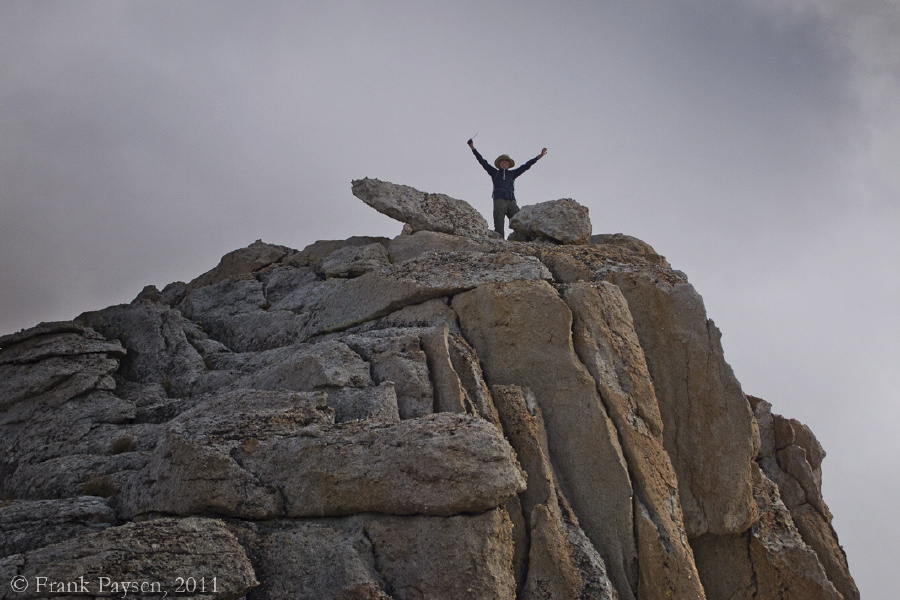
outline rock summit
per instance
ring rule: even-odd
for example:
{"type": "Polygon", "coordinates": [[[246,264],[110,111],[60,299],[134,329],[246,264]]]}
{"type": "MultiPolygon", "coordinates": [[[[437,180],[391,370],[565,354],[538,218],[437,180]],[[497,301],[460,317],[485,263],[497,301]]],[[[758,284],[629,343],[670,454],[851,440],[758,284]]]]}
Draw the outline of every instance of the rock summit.
{"type": "Polygon", "coordinates": [[[821,490],[824,451],[808,426],[773,412],[770,402],[745,394],[724,357],[719,333],[692,284],[649,245],[628,235],[592,234],[587,209],[568,199],[524,208],[512,225],[520,242],[492,238],[483,217],[464,201],[365,178],[352,183],[354,195],[406,225],[401,236],[317,241],[300,250],[259,241],[226,255],[218,266],[189,282],[145,288],[134,301],[0,337],[0,569],[4,583],[0,598],[103,597],[130,593],[134,597],[361,599],[850,600],[859,598],[821,490]],[[50,591],[47,581],[82,587],[50,591]],[[132,582],[144,588],[113,589],[113,582],[132,582]]]}

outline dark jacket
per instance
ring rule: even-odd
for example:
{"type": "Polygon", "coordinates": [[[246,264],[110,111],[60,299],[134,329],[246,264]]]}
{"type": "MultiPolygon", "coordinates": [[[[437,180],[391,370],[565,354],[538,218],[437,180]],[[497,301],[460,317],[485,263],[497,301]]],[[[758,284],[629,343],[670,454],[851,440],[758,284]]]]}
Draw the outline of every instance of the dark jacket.
{"type": "Polygon", "coordinates": [[[472,146],[472,151],[480,164],[491,177],[493,181],[493,189],[492,198],[497,199],[508,199],[515,200],[514,189],[514,183],[515,179],[534,165],[539,160],[540,155],[528,161],[524,164],[516,168],[502,170],[495,167],[488,163],[476,149],[472,146]]]}

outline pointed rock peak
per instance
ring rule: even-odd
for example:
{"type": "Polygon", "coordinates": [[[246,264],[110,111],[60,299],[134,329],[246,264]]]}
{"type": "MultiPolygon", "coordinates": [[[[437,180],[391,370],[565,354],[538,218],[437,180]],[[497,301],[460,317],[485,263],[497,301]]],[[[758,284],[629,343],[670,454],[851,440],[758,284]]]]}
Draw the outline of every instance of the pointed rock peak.
{"type": "Polygon", "coordinates": [[[217,283],[225,279],[236,279],[246,276],[277,262],[296,251],[283,246],[265,243],[261,240],[257,240],[245,248],[235,250],[223,256],[220,262],[216,267],[193,280],[188,285],[188,291],[217,283]]]}

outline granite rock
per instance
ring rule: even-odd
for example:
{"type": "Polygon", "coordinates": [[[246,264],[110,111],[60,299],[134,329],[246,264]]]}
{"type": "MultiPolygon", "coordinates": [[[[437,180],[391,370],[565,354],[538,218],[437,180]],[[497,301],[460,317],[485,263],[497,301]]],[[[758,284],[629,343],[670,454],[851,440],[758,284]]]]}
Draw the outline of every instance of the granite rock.
{"type": "Polygon", "coordinates": [[[643,241],[619,233],[591,236],[586,210],[566,200],[522,209],[520,222],[540,216],[514,236],[528,241],[494,239],[478,212],[463,202],[373,180],[361,180],[353,189],[406,224],[395,239],[362,236],[314,242],[301,250],[259,242],[225,255],[217,267],[190,282],[145,287],[134,301],[0,337],[0,555],[0,575],[8,582],[21,575],[32,586],[22,595],[5,586],[0,597],[68,597],[35,587],[37,575],[77,583],[82,576],[171,583],[172,574],[215,580],[216,589],[186,597],[364,599],[459,597],[606,600],[808,598],[855,600],[859,597],[822,493],[823,449],[807,425],[773,413],[767,401],[745,396],[724,358],[718,333],[688,279],[643,241]]]}
{"type": "Polygon", "coordinates": [[[562,244],[586,244],[591,242],[592,227],[588,212],[588,208],[571,199],[561,199],[524,206],[510,220],[510,227],[515,232],[511,238],[518,241],[541,240],[545,239],[562,244]]]}
{"type": "Polygon", "coordinates": [[[407,225],[412,232],[425,230],[476,237],[488,237],[488,223],[481,214],[468,203],[442,194],[431,194],[419,191],[411,187],[373,179],[366,178],[352,182],[352,191],[355,196],[378,211],[407,225]]]}

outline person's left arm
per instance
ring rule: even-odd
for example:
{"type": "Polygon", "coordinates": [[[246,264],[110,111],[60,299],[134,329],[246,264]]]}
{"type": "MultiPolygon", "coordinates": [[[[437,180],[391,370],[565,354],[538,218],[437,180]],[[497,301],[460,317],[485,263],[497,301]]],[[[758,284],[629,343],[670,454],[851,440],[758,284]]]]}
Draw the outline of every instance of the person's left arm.
{"type": "Polygon", "coordinates": [[[548,151],[547,148],[543,148],[540,154],[533,158],[528,161],[521,166],[517,168],[512,170],[512,171],[516,177],[520,175],[529,169],[541,158],[546,155],[548,151]]]}

